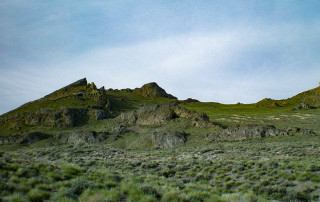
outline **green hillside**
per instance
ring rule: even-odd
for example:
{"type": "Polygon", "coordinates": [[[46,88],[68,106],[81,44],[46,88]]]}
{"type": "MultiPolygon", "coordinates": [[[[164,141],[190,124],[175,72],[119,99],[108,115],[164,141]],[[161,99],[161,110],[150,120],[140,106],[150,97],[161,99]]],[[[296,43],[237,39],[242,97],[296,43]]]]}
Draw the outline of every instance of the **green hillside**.
{"type": "Polygon", "coordinates": [[[312,89],[285,100],[265,99],[255,104],[223,104],[212,102],[200,102],[194,99],[178,100],[153,82],[136,89],[113,89],[97,88],[94,83],[88,83],[86,79],[81,79],[42,98],[25,104],[18,108],[0,116],[0,201],[187,201],[223,201],[320,201],[320,152],[320,127],[319,88],[312,89]]]}

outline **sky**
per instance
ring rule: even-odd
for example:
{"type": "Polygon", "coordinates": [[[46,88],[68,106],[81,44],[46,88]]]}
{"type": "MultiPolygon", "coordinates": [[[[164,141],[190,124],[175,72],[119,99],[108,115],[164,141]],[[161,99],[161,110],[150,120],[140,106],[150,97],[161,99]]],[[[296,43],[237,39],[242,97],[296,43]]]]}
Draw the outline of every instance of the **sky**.
{"type": "Polygon", "coordinates": [[[182,100],[191,97],[204,102],[237,103],[254,103],[264,98],[285,99],[303,91],[317,87],[320,80],[320,1],[316,0],[259,0],[187,0],[183,1],[155,0],[124,0],[112,1],[84,0],[79,1],[69,0],[46,1],[42,0],[0,0],[0,114],[10,111],[27,102],[38,99],[77,80],[85,77],[99,87],[119,89],[140,87],[145,83],[156,82],[169,93],[182,100]]]}

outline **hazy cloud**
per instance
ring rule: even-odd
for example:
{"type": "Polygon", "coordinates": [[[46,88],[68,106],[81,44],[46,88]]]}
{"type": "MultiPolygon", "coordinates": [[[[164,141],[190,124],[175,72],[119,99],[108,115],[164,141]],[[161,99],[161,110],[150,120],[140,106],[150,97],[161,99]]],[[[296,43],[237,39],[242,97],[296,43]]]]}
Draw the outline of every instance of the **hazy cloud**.
{"type": "Polygon", "coordinates": [[[3,1],[0,5],[0,17],[6,21],[0,23],[0,92],[2,96],[0,107],[0,114],[17,107],[25,102],[37,99],[80,78],[87,77],[89,81],[93,81],[99,86],[103,85],[107,88],[132,88],[139,87],[148,82],[155,81],[169,92],[181,99],[193,97],[202,101],[213,101],[227,103],[246,102],[255,102],[265,97],[278,98],[285,98],[316,86],[319,80],[320,66],[319,51],[320,31],[319,14],[312,8],[320,5],[314,3],[313,7],[296,2],[291,4],[283,1],[254,2],[220,1],[209,3],[202,1],[195,5],[191,3],[170,3],[166,1],[143,1],[139,4],[134,1],[108,2],[95,1],[76,3],[60,1],[53,8],[51,2],[35,1],[3,1]],[[301,16],[310,11],[306,17],[301,16]]]}

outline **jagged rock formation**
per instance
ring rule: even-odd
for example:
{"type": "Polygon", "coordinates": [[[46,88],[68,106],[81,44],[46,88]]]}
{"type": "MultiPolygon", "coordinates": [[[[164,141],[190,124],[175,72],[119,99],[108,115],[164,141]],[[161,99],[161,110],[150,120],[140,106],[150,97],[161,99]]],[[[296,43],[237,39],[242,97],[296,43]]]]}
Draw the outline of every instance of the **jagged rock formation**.
{"type": "Polygon", "coordinates": [[[29,133],[24,133],[12,135],[0,135],[0,145],[5,144],[32,144],[45,139],[52,138],[52,135],[38,132],[31,132],[29,133]]]}
{"type": "Polygon", "coordinates": [[[249,125],[235,125],[237,126],[232,126],[213,134],[209,134],[205,136],[205,139],[211,142],[214,141],[231,141],[244,140],[260,138],[279,136],[286,135],[290,135],[290,133],[285,131],[282,131],[277,129],[273,126],[269,126],[249,125]]]}
{"type": "Polygon", "coordinates": [[[74,132],[69,132],[59,133],[56,138],[60,143],[80,144],[93,144],[101,142],[106,140],[109,134],[108,132],[104,132],[86,131],[72,131],[74,132]]]}
{"type": "Polygon", "coordinates": [[[110,108],[110,103],[106,94],[104,87],[97,89],[96,85],[92,82],[93,83],[88,83],[85,77],[71,84],[52,93],[44,97],[45,98],[51,101],[62,99],[68,97],[74,97],[82,99],[90,99],[95,102],[96,104],[102,108],[106,108],[106,109],[110,108]]]}
{"type": "Polygon", "coordinates": [[[209,119],[207,115],[203,113],[199,113],[187,110],[187,109],[179,107],[175,105],[154,105],[150,106],[143,107],[126,113],[122,113],[118,118],[124,125],[133,125],[138,124],[136,125],[153,126],[158,126],[169,123],[171,120],[182,117],[183,118],[187,118],[192,119],[192,124],[197,127],[206,126],[210,125],[209,119]]]}
{"type": "Polygon", "coordinates": [[[165,90],[163,88],[159,87],[157,83],[153,82],[146,84],[142,86],[142,87],[135,90],[135,92],[136,92],[146,97],[162,97],[172,99],[177,99],[177,98],[170,94],[167,94],[165,90]]]}
{"type": "Polygon", "coordinates": [[[182,131],[170,131],[166,130],[168,131],[164,131],[156,132],[152,133],[151,137],[152,143],[155,148],[169,149],[178,146],[183,145],[186,141],[186,134],[182,131]]]}

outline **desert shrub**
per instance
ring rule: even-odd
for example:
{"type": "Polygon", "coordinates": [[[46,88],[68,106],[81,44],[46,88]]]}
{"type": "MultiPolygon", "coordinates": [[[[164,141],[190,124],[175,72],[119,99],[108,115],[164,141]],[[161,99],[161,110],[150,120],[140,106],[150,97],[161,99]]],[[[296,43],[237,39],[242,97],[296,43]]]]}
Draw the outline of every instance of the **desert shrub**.
{"type": "Polygon", "coordinates": [[[242,201],[253,202],[258,201],[258,197],[252,192],[247,192],[249,193],[240,193],[224,194],[222,195],[221,198],[223,201],[242,201]]]}
{"type": "Polygon", "coordinates": [[[204,180],[206,181],[211,179],[211,175],[209,173],[205,173],[201,172],[202,173],[198,173],[195,177],[195,181],[199,181],[204,180]]]}
{"type": "Polygon", "coordinates": [[[52,184],[43,184],[45,183],[36,185],[36,188],[39,189],[49,191],[53,190],[52,189],[52,184]]]}
{"type": "Polygon", "coordinates": [[[297,177],[298,182],[299,181],[305,181],[309,180],[312,176],[313,175],[309,172],[305,172],[301,174],[297,177]]]}
{"type": "Polygon", "coordinates": [[[35,176],[36,174],[36,170],[30,169],[24,167],[20,167],[16,172],[15,174],[20,177],[28,177],[35,176]]]}
{"type": "Polygon", "coordinates": [[[162,176],[163,176],[167,178],[169,177],[173,177],[175,175],[176,171],[173,169],[166,169],[164,170],[159,173],[161,177],[162,176]]]}
{"type": "Polygon", "coordinates": [[[307,169],[307,171],[315,172],[316,171],[320,171],[320,166],[313,164],[309,165],[309,167],[307,169]]]}
{"type": "Polygon", "coordinates": [[[170,189],[165,191],[162,198],[162,201],[179,201],[179,199],[181,199],[180,193],[181,195],[181,193],[179,189],[175,188],[176,189],[170,189]]]}
{"type": "Polygon", "coordinates": [[[23,179],[17,176],[11,176],[9,180],[10,182],[15,183],[20,183],[24,180],[23,179]]]}
{"type": "Polygon", "coordinates": [[[312,175],[310,181],[315,182],[320,182],[320,175],[312,175]]]}
{"type": "Polygon", "coordinates": [[[125,194],[126,198],[130,201],[156,201],[156,197],[147,193],[144,192],[141,188],[141,186],[142,180],[134,177],[129,177],[129,178],[121,182],[120,187],[121,193],[125,194]]]}
{"type": "Polygon", "coordinates": [[[64,178],[62,174],[63,173],[55,172],[51,172],[53,173],[48,173],[48,175],[47,175],[51,183],[52,182],[53,183],[54,182],[63,180],[64,178]]]}
{"type": "Polygon", "coordinates": [[[298,192],[294,192],[290,193],[283,197],[283,200],[288,201],[298,200],[299,201],[309,201],[310,199],[310,195],[307,193],[305,193],[300,191],[298,192]]]}
{"type": "Polygon", "coordinates": [[[65,163],[61,165],[62,172],[66,177],[71,178],[74,176],[77,176],[82,174],[85,170],[82,168],[76,165],[67,163],[65,163]]]}
{"type": "Polygon", "coordinates": [[[278,162],[274,161],[272,161],[269,163],[269,167],[274,168],[278,168],[279,166],[278,162]]]}
{"type": "Polygon", "coordinates": [[[78,201],[85,202],[89,201],[93,202],[104,201],[119,201],[120,199],[120,192],[118,189],[114,188],[107,190],[98,190],[86,189],[81,195],[78,200],[78,201]]]}
{"type": "Polygon", "coordinates": [[[50,192],[37,189],[33,189],[28,192],[27,196],[30,201],[42,201],[50,198],[51,194],[50,192]]]}
{"type": "Polygon", "coordinates": [[[83,178],[77,178],[71,181],[71,183],[72,183],[70,188],[67,189],[63,194],[68,197],[71,198],[75,199],[82,194],[85,189],[90,188],[94,185],[89,181],[83,178]]]}
{"type": "Polygon", "coordinates": [[[141,184],[141,189],[145,194],[154,196],[154,197],[159,199],[159,197],[160,199],[162,195],[161,195],[160,191],[151,185],[149,184],[143,184],[142,186],[141,184]]]}
{"type": "Polygon", "coordinates": [[[24,183],[20,183],[19,185],[18,183],[15,189],[16,191],[20,192],[24,192],[25,193],[29,192],[31,188],[30,189],[30,185],[29,187],[28,185],[24,183]]]}
{"type": "Polygon", "coordinates": [[[12,194],[8,196],[7,195],[6,201],[21,202],[25,202],[26,200],[24,196],[20,193],[17,192],[12,194]]]}
{"type": "Polygon", "coordinates": [[[26,183],[27,184],[30,186],[35,186],[37,184],[41,183],[42,181],[40,177],[32,177],[28,179],[26,183]]]}
{"type": "Polygon", "coordinates": [[[149,163],[144,163],[140,166],[142,166],[142,168],[148,169],[152,168],[156,168],[158,165],[158,163],[156,162],[147,162],[149,163]]]}

